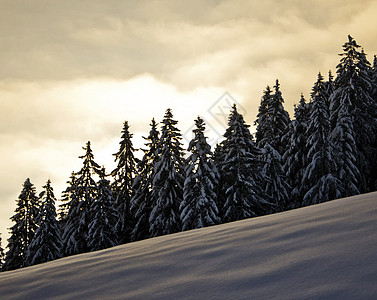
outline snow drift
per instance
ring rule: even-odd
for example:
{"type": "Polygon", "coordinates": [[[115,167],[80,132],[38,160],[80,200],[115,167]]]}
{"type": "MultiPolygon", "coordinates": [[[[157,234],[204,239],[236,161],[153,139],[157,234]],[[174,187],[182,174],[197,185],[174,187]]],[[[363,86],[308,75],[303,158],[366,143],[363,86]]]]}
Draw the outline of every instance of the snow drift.
{"type": "Polygon", "coordinates": [[[91,253],[74,256],[39,265],[0,274],[0,298],[5,299],[138,299],[377,299],[377,193],[370,193],[282,213],[235,222],[146,240],[91,253]]]}

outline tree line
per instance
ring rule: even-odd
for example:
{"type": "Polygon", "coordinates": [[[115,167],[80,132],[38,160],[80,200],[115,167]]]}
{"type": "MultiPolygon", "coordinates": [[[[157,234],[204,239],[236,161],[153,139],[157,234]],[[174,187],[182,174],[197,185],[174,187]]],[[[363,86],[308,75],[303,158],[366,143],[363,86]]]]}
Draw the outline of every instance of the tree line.
{"type": "Polygon", "coordinates": [[[235,104],[231,109],[223,141],[217,144],[213,151],[206,138],[204,120],[199,117],[195,120],[195,128],[186,153],[182,146],[182,136],[171,109],[167,109],[160,126],[152,120],[141,159],[136,159],[129,125],[126,120],[123,125],[119,151],[114,154],[117,166],[109,173],[95,161],[90,141],[83,148],[81,171],[73,172],[60,199],[62,203],[57,212],[55,206],[56,199],[49,179],[38,196],[33,184],[27,179],[18,198],[15,213],[11,218],[15,225],[11,226],[6,256],[0,246],[0,253],[3,270],[11,270],[52,260],[66,256],[98,250],[130,242],[177,232],[274,213],[377,190],[377,58],[371,66],[364,52],[352,37],[348,35],[348,41],[344,44],[335,79],[330,71],[327,81],[319,72],[308,102],[303,96],[295,107],[293,121],[285,109],[279,81],[271,89],[268,85],[263,93],[255,122],[256,130],[254,137],[235,104]]]}

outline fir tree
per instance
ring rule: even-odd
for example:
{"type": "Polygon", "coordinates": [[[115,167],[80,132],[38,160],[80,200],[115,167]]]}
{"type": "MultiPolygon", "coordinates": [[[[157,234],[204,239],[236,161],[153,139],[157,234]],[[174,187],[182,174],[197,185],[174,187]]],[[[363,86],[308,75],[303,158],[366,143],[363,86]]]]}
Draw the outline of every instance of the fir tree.
{"type": "MultiPolygon", "coordinates": [[[[375,117],[376,103],[371,96],[373,85],[371,77],[371,67],[365,56],[364,51],[357,51],[360,47],[352,37],[348,35],[348,41],[343,45],[344,53],[340,54],[341,60],[337,67],[337,76],[335,80],[335,90],[330,100],[331,118],[331,124],[333,129],[343,127],[350,122],[351,126],[347,129],[348,131],[352,128],[353,132],[351,134],[355,140],[356,146],[354,153],[356,159],[355,163],[360,175],[358,179],[358,189],[361,193],[372,189],[373,184],[371,179],[372,175],[371,167],[376,163],[373,160],[376,149],[374,145],[376,139],[377,121],[375,117]]],[[[337,146],[338,150],[341,147],[337,146]]]]}
{"type": "Polygon", "coordinates": [[[130,235],[133,228],[133,221],[130,212],[130,200],[133,194],[132,187],[136,171],[136,162],[133,154],[134,150],[132,142],[132,135],[129,131],[129,126],[127,121],[124,121],[119,151],[114,154],[115,158],[115,162],[118,162],[117,166],[111,173],[114,179],[113,185],[113,189],[115,197],[115,206],[119,213],[119,221],[117,225],[117,229],[118,239],[121,244],[130,241],[130,235]]]}
{"type": "Polygon", "coordinates": [[[151,129],[147,138],[143,137],[146,141],[147,150],[143,150],[144,155],[138,166],[138,174],[134,181],[133,187],[134,194],[131,200],[131,211],[133,214],[135,221],[135,225],[131,235],[131,239],[132,241],[144,239],[149,237],[149,227],[150,229],[149,219],[152,209],[152,181],[153,169],[156,162],[156,155],[159,143],[159,134],[155,120],[152,118],[151,129]]]}
{"type": "Polygon", "coordinates": [[[333,153],[334,149],[329,139],[330,128],[329,111],[327,104],[327,97],[322,75],[319,72],[318,79],[313,88],[312,95],[312,104],[309,124],[306,133],[308,137],[307,143],[308,153],[308,165],[303,176],[302,185],[308,188],[303,200],[303,205],[309,205],[324,202],[341,197],[342,190],[341,183],[335,175],[335,169],[333,153]]]}
{"type": "Polygon", "coordinates": [[[87,238],[87,243],[90,251],[100,250],[114,246],[118,244],[116,227],[119,217],[118,211],[114,208],[114,199],[109,180],[106,179],[105,170],[103,167],[100,174],[100,179],[98,183],[98,189],[97,196],[90,208],[90,213],[91,219],[88,226],[89,230],[87,238]]]}
{"type": "Polygon", "coordinates": [[[173,119],[171,109],[167,109],[166,113],[162,122],[161,136],[157,153],[157,160],[154,167],[152,186],[152,198],[153,208],[149,219],[150,223],[150,236],[153,237],[172,233],[180,231],[181,227],[179,215],[179,208],[180,204],[183,199],[183,174],[184,170],[183,155],[183,151],[181,141],[181,134],[178,128],[176,127],[177,121],[173,119]]]}
{"type": "Polygon", "coordinates": [[[191,153],[187,160],[186,169],[186,178],[184,184],[184,191],[183,200],[180,205],[182,229],[186,230],[204,227],[220,223],[219,213],[216,202],[216,190],[219,175],[212,159],[212,155],[211,148],[204,135],[205,125],[204,120],[199,117],[195,120],[196,127],[193,131],[194,137],[190,142],[188,149],[191,153]]]}
{"type": "Polygon", "coordinates": [[[66,219],[63,237],[64,244],[63,246],[65,256],[87,252],[89,248],[87,244],[88,230],[89,221],[93,219],[90,215],[90,208],[96,198],[97,192],[97,184],[93,176],[100,173],[100,166],[94,161],[94,157],[89,140],[83,150],[85,151],[85,155],[78,157],[83,159],[83,166],[81,170],[76,173],[77,179],[76,184],[69,207],[69,211],[66,219]]]}
{"type": "Polygon", "coordinates": [[[224,182],[223,191],[226,198],[224,206],[224,221],[228,222],[265,214],[269,211],[270,205],[264,198],[264,194],[262,188],[264,181],[262,173],[262,163],[259,159],[261,152],[255,145],[247,125],[245,123],[242,115],[238,113],[235,104],[229,117],[228,127],[224,135],[225,139],[224,143],[226,151],[225,159],[221,167],[221,171],[224,182]]]}
{"type": "Polygon", "coordinates": [[[26,259],[26,265],[33,265],[50,261],[62,257],[61,251],[62,249],[62,240],[56,216],[55,201],[56,201],[50,179],[48,180],[39,197],[42,204],[38,219],[38,227],[28,248],[26,259]]]}
{"type": "Polygon", "coordinates": [[[27,250],[34,235],[37,226],[36,222],[39,208],[38,203],[38,198],[36,195],[36,190],[29,178],[24,182],[22,191],[17,200],[17,207],[14,215],[10,218],[15,224],[10,228],[11,232],[10,231],[11,236],[8,240],[8,246],[9,250],[6,254],[3,270],[13,270],[25,266],[25,261],[27,253],[27,250]]]}
{"type": "Polygon", "coordinates": [[[291,188],[289,198],[289,202],[286,208],[289,209],[297,208],[302,206],[303,197],[307,189],[302,183],[302,179],[307,165],[307,152],[306,143],[307,137],[306,133],[308,125],[309,119],[310,105],[306,101],[302,93],[299,105],[295,106],[295,112],[294,116],[295,118],[290,124],[288,133],[289,137],[288,141],[287,150],[283,156],[284,168],[287,178],[287,182],[291,188]]]}

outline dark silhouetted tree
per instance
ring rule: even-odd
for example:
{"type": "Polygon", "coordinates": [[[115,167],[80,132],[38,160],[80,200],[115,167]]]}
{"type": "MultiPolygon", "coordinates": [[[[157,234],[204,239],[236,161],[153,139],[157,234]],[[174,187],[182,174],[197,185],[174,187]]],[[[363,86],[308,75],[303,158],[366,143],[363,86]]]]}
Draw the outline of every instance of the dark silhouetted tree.
{"type": "Polygon", "coordinates": [[[181,141],[181,134],[178,128],[176,127],[177,121],[173,119],[171,109],[167,109],[166,113],[162,122],[161,136],[157,153],[157,160],[154,167],[152,186],[152,198],[153,208],[149,219],[150,223],[150,236],[153,237],[172,233],[180,231],[181,227],[179,213],[179,208],[180,204],[183,199],[183,174],[184,170],[183,151],[181,141]]]}
{"type": "Polygon", "coordinates": [[[117,167],[111,172],[111,176],[115,179],[112,185],[115,198],[115,207],[119,213],[119,221],[116,227],[117,227],[118,241],[122,244],[130,241],[130,236],[133,229],[133,220],[130,211],[130,202],[133,192],[132,186],[136,172],[136,162],[134,156],[134,150],[132,142],[132,135],[129,130],[129,126],[127,121],[124,121],[119,151],[114,154],[115,158],[115,162],[117,162],[117,167]]]}
{"type": "Polygon", "coordinates": [[[152,209],[152,191],[153,169],[156,162],[158,146],[159,144],[159,134],[155,120],[152,118],[151,129],[147,138],[145,138],[147,149],[143,150],[144,154],[142,159],[138,165],[138,174],[134,181],[133,188],[134,194],[131,200],[131,211],[133,214],[135,221],[135,225],[131,235],[131,240],[133,241],[148,238],[150,234],[149,232],[150,226],[149,219],[152,209]]]}
{"type": "Polygon", "coordinates": [[[216,202],[216,191],[219,175],[212,158],[211,146],[207,142],[205,135],[204,137],[205,125],[204,120],[199,117],[195,121],[196,128],[193,130],[194,138],[190,141],[188,149],[191,153],[187,159],[186,168],[186,176],[184,184],[184,191],[183,200],[180,205],[180,216],[182,224],[182,230],[186,230],[205,227],[220,223],[219,212],[216,202]]]}
{"type": "Polygon", "coordinates": [[[34,265],[50,261],[62,257],[62,240],[56,216],[55,201],[56,201],[50,179],[48,180],[39,197],[41,203],[41,207],[38,218],[38,227],[30,244],[27,251],[26,261],[26,265],[34,265]]]}
{"type": "Polygon", "coordinates": [[[3,270],[11,270],[24,267],[28,248],[34,236],[35,231],[37,227],[36,221],[38,216],[39,208],[39,203],[35,188],[28,178],[24,183],[22,191],[17,200],[17,207],[14,215],[10,218],[15,224],[10,229],[11,236],[8,240],[8,250],[6,254],[3,270]]]}

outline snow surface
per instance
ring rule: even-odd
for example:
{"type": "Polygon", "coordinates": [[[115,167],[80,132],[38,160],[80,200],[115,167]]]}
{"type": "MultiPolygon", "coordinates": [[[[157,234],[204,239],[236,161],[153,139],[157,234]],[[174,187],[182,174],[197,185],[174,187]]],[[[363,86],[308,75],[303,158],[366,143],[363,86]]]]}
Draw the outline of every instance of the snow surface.
{"type": "Polygon", "coordinates": [[[48,263],[0,274],[0,299],[192,299],[377,299],[377,193],[371,193],[281,213],[146,240],[91,253],[73,256],[48,263]]]}

